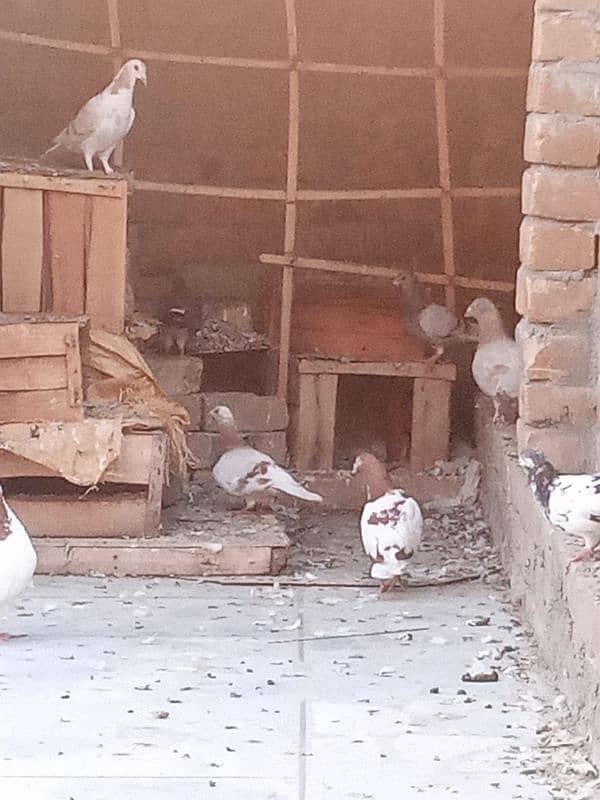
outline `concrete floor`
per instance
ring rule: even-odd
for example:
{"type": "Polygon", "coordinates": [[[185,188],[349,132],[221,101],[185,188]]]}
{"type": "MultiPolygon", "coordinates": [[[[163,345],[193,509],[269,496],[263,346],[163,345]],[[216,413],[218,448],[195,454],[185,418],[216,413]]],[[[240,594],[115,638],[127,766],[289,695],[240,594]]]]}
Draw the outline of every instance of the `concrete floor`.
{"type": "Polygon", "coordinates": [[[0,700],[4,721],[0,752],[0,797],[15,800],[170,800],[194,798],[221,800],[317,800],[417,798],[475,800],[549,800],[550,792],[529,775],[536,724],[532,691],[518,676],[519,648],[529,648],[521,629],[482,583],[412,590],[381,601],[371,588],[260,588],[172,581],[38,578],[18,615],[11,617],[10,632],[28,635],[0,646],[0,700]],[[460,680],[478,654],[493,662],[500,674],[498,683],[465,683],[460,680]],[[382,635],[382,631],[426,627],[426,631],[382,635]],[[487,626],[468,625],[479,617],[490,617],[487,626]],[[518,648],[500,656],[505,646],[518,648]]]}

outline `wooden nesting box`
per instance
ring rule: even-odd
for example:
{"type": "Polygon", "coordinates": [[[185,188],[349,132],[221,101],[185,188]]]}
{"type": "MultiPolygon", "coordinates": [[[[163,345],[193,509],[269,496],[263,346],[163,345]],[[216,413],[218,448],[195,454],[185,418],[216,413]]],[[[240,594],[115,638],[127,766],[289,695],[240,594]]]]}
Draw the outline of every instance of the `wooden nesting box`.
{"type": "Polygon", "coordinates": [[[0,172],[1,266],[1,303],[3,313],[35,314],[40,312],[89,316],[91,325],[121,334],[124,329],[126,271],[127,185],[126,179],[114,179],[47,175],[28,172],[0,172]]]}
{"type": "Polygon", "coordinates": [[[76,422],[83,420],[83,401],[81,359],[79,345],[80,320],[60,321],[23,321],[22,317],[0,316],[0,419],[1,423],[18,422],[40,422],[53,421],[76,422]]]}

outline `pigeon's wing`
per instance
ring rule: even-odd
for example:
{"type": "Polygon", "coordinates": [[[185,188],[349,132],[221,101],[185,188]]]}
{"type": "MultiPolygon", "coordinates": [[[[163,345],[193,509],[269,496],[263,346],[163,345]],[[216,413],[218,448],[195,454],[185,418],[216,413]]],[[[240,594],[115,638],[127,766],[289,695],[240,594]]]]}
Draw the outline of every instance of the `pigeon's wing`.
{"type": "Polygon", "coordinates": [[[390,491],[376,500],[366,504],[361,515],[361,537],[365,551],[373,560],[397,562],[411,557],[420,544],[423,526],[422,514],[418,503],[398,489],[390,491]]]}
{"type": "Polygon", "coordinates": [[[102,93],[93,97],[84,104],[75,117],[60,134],[56,137],[55,142],[62,144],[66,143],[83,142],[98,129],[104,118],[104,108],[103,97],[102,93]]]}
{"type": "Polygon", "coordinates": [[[597,536],[600,540],[600,475],[561,475],[554,480],[550,488],[548,504],[548,517],[552,523],[570,533],[576,534],[593,539],[597,536]]]}
{"type": "Polygon", "coordinates": [[[472,363],[472,371],[475,382],[483,393],[492,397],[502,394],[512,397],[517,397],[519,385],[519,362],[517,344],[512,340],[507,338],[484,344],[478,348],[472,363]]]}
{"type": "Polygon", "coordinates": [[[287,472],[276,464],[271,457],[250,447],[240,447],[227,452],[219,460],[213,470],[214,479],[224,488],[234,494],[244,496],[255,494],[270,490],[275,490],[310,501],[319,502],[323,499],[318,494],[308,491],[287,472]]]}

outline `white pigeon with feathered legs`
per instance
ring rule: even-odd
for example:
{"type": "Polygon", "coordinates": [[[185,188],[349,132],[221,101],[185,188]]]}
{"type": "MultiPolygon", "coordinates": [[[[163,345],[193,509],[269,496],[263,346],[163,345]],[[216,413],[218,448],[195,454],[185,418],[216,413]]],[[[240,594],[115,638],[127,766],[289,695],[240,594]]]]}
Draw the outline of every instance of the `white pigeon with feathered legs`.
{"type": "Polygon", "coordinates": [[[237,428],[234,417],[230,409],[225,406],[217,406],[209,412],[209,416],[214,420],[221,435],[225,452],[214,465],[212,473],[217,484],[229,494],[244,499],[246,510],[251,510],[269,500],[275,494],[279,492],[310,502],[322,502],[322,497],[318,494],[307,490],[269,456],[247,445],[237,428]]]}
{"type": "Polygon", "coordinates": [[[113,79],[104,90],[86,102],[75,117],[55,138],[52,146],[46,151],[45,155],[61,147],[71,152],[82,154],[88,170],[94,171],[93,158],[98,157],[106,174],[111,174],[113,170],[109,163],[113,151],[129,132],[135,119],[135,111],[133,107],[133,95],[136,82],[140,79],[145,85],[147,80],[146,65],[140,59],[131,59],[122,66],[113,79]]]}

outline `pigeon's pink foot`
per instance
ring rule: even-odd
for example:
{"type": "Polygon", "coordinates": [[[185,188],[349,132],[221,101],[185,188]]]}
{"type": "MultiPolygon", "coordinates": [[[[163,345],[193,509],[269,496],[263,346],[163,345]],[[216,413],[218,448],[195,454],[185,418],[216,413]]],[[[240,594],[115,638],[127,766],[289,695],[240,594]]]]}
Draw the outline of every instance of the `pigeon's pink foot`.
{"type": "Polygon", "coordinates": [[[17,637],[8,633],[4,632],[0,632],[0,642],[5,642],[9,641],[14,638],[18,638],[17,637]]]}
{"type": "Polygon", "coordinates": [[[594,552],[594,548],[586,548],[581,551],[570,559],[567,564],[566,571],[569,572],[572,564],[583,561],[588,560],[592,558],[594,552]]]}
{"type": "Polygon", "coordinates": [[[390,579],[386,581],[382,581],[380,587],[379,591],[380,595],[386,594],[396,588],[397,584],[397,576],[395,576],[390,579]]]}

